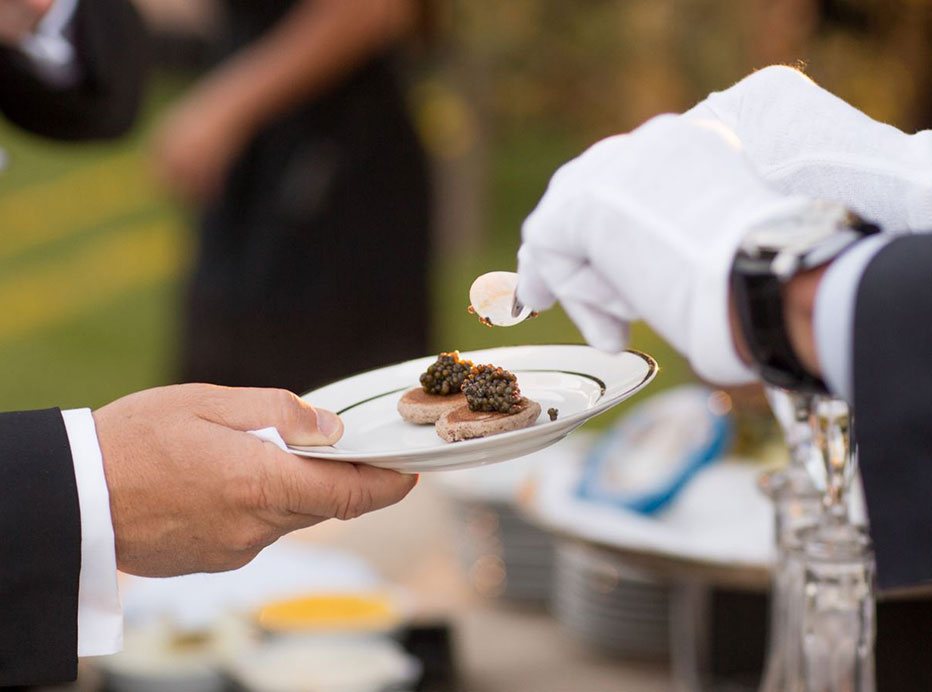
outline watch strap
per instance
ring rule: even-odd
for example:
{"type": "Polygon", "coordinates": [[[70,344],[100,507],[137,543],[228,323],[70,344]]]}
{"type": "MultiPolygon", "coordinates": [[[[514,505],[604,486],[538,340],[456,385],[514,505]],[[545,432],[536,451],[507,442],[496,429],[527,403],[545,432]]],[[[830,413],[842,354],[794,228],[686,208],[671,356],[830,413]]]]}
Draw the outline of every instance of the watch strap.
{"type": "Polygon", "coordinates": [[[822,234],[822,240],[806,249],[800,248],[789,255],[790,264],[781,261],[781,253],[778,248],[753,245],[742,247],[735,257],[731,273],[732,295],[742,330],[756,369],[764,381],[786,389],[814,393],[828,393],[827,387],[821,378],[809,372],[800,361],[790,340],[785,321],[782,287],[796,271],[809,269],[832,260],[861,238],[880,232],[879,227],[840,207],[833,211],[833,205],[814,207],[816,212],[811,219],[804,216],[790,221],[804,227],[813,223],[824,228],[827,234],[822,234]],[[838,218],[823,216],[826,209],[838,218]]]}
{"type": "Polygon", "coordinates": [[[790,341],[783,311],[782,284],[774,274],[762,269],[760,260],[738,254],[731,276],[732,291],[739,320],[749,350],[761,377],[767,382],[785,389],[815,393],[827,393],[827,387],[822,379],[808,372],[798,357],[790,341]]]}

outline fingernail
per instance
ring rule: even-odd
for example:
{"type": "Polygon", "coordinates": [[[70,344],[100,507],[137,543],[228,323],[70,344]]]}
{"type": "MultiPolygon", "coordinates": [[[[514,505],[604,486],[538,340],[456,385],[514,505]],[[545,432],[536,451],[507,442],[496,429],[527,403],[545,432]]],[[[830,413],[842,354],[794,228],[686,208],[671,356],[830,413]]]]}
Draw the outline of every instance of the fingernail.
{"type": "Polygon", "coordinates": [[[338,416],[332,412],[325,409],[315,408],[317,419],[317,426],[319,431],[328,438],[334,437],[340,431],[342,424],[338,416]]]}

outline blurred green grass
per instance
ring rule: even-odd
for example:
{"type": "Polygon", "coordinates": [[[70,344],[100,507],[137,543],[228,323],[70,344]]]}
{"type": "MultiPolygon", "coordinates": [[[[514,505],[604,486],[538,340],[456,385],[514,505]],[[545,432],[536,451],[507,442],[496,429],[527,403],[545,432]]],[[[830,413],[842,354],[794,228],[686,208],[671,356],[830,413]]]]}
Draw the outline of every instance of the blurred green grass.
{"type": "MultiPolygon", "coordinates": [[[[147,176],[146,139],[159,112],[183,87],[183,81],[162,77],[152,91],[141,122],[132,135],[116,143],[74,145],[46,142],[0,123],[0,145],[8,152],[9,168],[0,174],[0,358],[0,410],[63,406],[98,406],[131,391],[174,381],[180,297],[191,259],[192,237],[186,213],[164,196],[147,176]]],[[[558,308],[511,330],[487,329],[465,311],[469,283],[477,274],[494,269],[513,269],[521,221],[539,199],[553,170],[585,145],[569,134],[540,125],[499,133],[491,144],[483,240],[478,251],[436,257],[433,264],[433,342],[436,350],[467,349],[522,343],[576,343],[582,341],[570,321],[558,308]]],[[[687,365],[646,328],[637,326],[632,345],[658,358],[663,369],[654,390],[690,378],[687,365]]]]}

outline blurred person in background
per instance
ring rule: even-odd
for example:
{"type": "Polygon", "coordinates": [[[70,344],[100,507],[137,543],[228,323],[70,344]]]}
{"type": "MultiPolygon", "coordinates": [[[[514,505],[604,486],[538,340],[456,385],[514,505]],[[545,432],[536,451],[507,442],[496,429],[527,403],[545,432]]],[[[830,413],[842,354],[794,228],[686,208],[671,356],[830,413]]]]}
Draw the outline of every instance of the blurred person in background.
{"type": "Polygon", "coordinates": [[[185,309],[181,379],[232,385],[277,386],[301,392],[331,379],[394,361],[419,356],[427,351],[428,298],[427,271],[431,206],[426,160],[409,118],[395,65],[402,42],[420,26],[428,8],[414,0],[278,0],[263,2],[228,0],[230,34],[225,59],[178,103],[162,122],[153,145],[156,169],[163,183],[197,209],[200,216],[199,249],[185,309]]]}
{"type": "Polygon", "coordinates": [[[0,0],[0,112],[13,123],[36,134],[62,140],[84,140],[116,137],[126,132],[134,122],[145,86],[149,58],[145,30],[141,19],[131,4],[122,0],[0,0]]]}

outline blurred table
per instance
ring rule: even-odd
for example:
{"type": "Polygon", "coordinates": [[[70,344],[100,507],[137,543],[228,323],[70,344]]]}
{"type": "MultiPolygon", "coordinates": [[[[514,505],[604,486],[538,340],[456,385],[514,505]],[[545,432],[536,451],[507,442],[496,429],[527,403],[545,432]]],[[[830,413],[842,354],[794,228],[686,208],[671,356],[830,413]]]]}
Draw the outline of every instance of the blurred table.
{"type": "MultiPolygon", "coordinates": [[[[660,552],[622,548],[605,542],[588,540],[557,529],[551,529],[553,534],[591,547],[595,549],[620,558],[629,566],[651,575],[658,580],[674,584],[685,583],[696,583],[748,591],[761,592],[768,591],[770,584],[770,571],[764,567],[744,565],[736,566],[675,556],[660,552]]],[[[546,522],[533,517],[542,526],[547,526],[546,522]]]]}
{"type": "Polygon", "coordinates": [[[511,692],[518,689],[539,692],[562,692],[566,690],[648,692],[671,689],[669,668],[662,663],[636,663],[603,658],[585,651],[568,637],[548,614],[540,610],[516,608],[500,601],[483,599],[473,593],[461,569],[457,543],[459,530],[447,499],[426,474],[410,496],[399,505],[349,522],[329,522],[301,533],[299,539],[354,550],[367,558],[389,579],[409,589],[417,597],[417,617],[426,621],[445,619],[453,624],[457,659],[465,690],[472,692],[511,692]]]}

